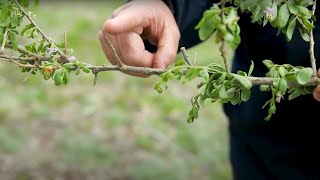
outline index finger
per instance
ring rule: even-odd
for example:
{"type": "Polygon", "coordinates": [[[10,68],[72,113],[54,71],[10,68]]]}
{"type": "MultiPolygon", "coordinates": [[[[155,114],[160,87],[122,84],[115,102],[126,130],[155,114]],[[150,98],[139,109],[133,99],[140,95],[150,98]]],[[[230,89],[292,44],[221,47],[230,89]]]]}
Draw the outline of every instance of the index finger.
{"type": "Polygon", "coordinates": [[[164,28],[162,35],[159,40],[158,47],[158,49],[155,55],[155,58],[153,62],[153,68],[158,68],[163,69],[165,68],[174,61],[178,51],[179,42],[180,38],[180,34],[178,30],[177,29],[169,28],[164,28]]]}
{"type": "Polygon", "coordinates": [[[103,27],[103,31],[107,32],[111,34],[119,34],[125,32],[127,32],[138,27],[148,27],[150,24],[149,20],[148,15],[144,14],[142,16],[142,11],[134,7],[129,7],[121,12],[113,18],[106,21],[103,27]]]}

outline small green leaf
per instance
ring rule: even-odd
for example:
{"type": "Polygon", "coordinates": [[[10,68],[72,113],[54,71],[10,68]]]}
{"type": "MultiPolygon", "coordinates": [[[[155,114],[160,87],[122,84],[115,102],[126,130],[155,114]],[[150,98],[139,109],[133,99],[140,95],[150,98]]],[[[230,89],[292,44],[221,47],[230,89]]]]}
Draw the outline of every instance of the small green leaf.
{"type": "Polygon", "coordinates": [[[298,12],[298,8],[294,1],[295,0],[288,0],[287,2],[289,10],[292,14],[296,15],[298,12]]]}
{"type": "Polygon", "coordinates": [[[222,84],[219,91],[219,97],[223,99],[228,99],[229,98],[224,84],[222,84]]]}
{"type": "Polygon", "coordinates": [[[11,20],[10,28],[11,26],[11,28],[15,28],[19,26],[21,21],[21,18],[18,16],[14,16],[11,20]]]}
{"type": "Polygon", "coordinates": [[[154,88],[159,94],[163,93],[163,89],[161,87],[161,83],[159,82],[155,84],[154,88]]]}
{"type": "Polygon", "coordinates": [[[188,70],[185,75],[185,80],[188,81],[186,82],[191,81],[197,77],[202,69],[198,68],[192,68],[188,70]]]}
{"type": "Polygon", "coordinates": [[[6,5],[2,7],[0,15],[0,23],[1,23],[7,19],[8,17],[9,19],[10,9],[10,5],[6,5]]]}
{"type": "Polygon", "coordinates": [[[311,11],[306,7],[299,5],[301,6],[297,6],[297,9],[300,14],[306,17],[311,17],[311,11]]]}
{"type": "Polygon", "coordinates": [[[251,63],[250,68],[248,72],[248,76],[252,76],[251,75],[254,69],[254,62],[252,60],[251,63]]]}
{"type": "Polygon", "coordinates": [[[225,80],[227,76],[227,73],[222,73],[218,79],[216,81],[217,86],[218,85],[222,84],[225,80]]]}
{"type": "Polygon", "coordinates": [[[241,84],[244,88],[249,89],[252,87],[252,83],[251,82],[248,78],[237,74],[233,74],[233,75],[241,84]]]}
{"type": "Polygon", "coordinates": [[[187,65],[185,61],[182,59],[180,59],[176,61],[175,66],[176,67],[182,66],[186,66],[187,65]]]}
{"type": "Polygon", "coordinates": [[[260,85],[260,91],[269,91],[270,90],[270,86],[268,85],[260,85]]]}
{"type": "Polygon", "coordinates": [[[286,93],[288,85],[287,86],[287,81],[283,78],[282,77],[279,81],[278,88],[281,93],[284,94],[286,93]]]}
{"type": "Polygon", "coordinates": [[[280,66],[278,69],[279,74],[281,77],[285,77],[287,71],[286,70],[284,67],[280,66]]]}
{"type": "Polygon", "coordinates": [[[18,42],[16,34],[14,31],[10,31],[9,34],[9,39],[14,49],[17,50],[18,48],[18,42]]]}
{"type": "Polygon", "coordinates": [[[90,73],[91,71],[89,68],[84,65],[85,64],[80,63],[80,67],[82,70],[82,71],[86,73],[90,73]]]}
{"type": "Polygon", "coordinates": [[[69,69],[75,65],[72,63],[66,63],[61,66],[67,69],[69,69]]]}
{"type": "Polygon", "coordinates": [[[288,100],[292,100],[304,94],[304,91],[302,89],[298,88],[299,89],[296,89],[289,95],[288,100]]]}
{"type": "Polygon", "coordinates": [[[313,74],[313,72],[312,68],[304,68],[300,70],[297,75],[297,79],[298,83],[302,84],[303,85],[307,83],[309,81],[313,74]]]}
{"type": "Polygon", "coordinates": [[[251,90],[249,89],[243,89],[241,92],[241,100],[244,102],[248,101],[250,99],[251,95],[251,90]]]}
{"type": "Polygon", "coordinates": [[[59,69],[57,70],[56,70],[53,76],[54,81],[56,86],[60,86],[60,85],[64,84],[64,79],[63,81],[64,75],[64,71],[63,69],[59,69]]]}
{"type": "Polygon", "coordinates": [[[269,69],[273,67],[274,65],[274,63],[270,60],[263,60],[263,64],[269,69]]]}
{"type": "MultiPolygon", "coordinates": [[[[216,30],[214,18],[218,18],[217,17],[212,15],[207,15],[209,16],[204,16],[200,22],[195,28],[200,30],[198,32],[200,40],[204,41],[205,40],[209,38],[214,32],[216,30]]],[[[210,10],[209,10],[204,13],[206,14],[210,13],[210,10]]]]}
{"type": "Polygon", "coordinates": [[[236,105],[240,103],[241,99],[240,94],[238,91],[237,94],[236,92],[234,98],[231,98],[230,101],[232,105],[236,105]]]}
{"type": "Polygon", "coordinates": [[[302,21],[304,25],[305,28],[307,28],[307,30],[311,30],[315,27],[308,19],[303,16],[298,17],[303,20],[302,21]]]}
{"type": "Polygon", "coordinates": [[[283,29],[287,24],[290,16],[290,12],[288,8],[288,6],[286,3],[282,5],[281,6],[278,13],[277,17],[275,21],[276,25],[279,29],[283,29]]]}
{"type": "Polygon", "coordinates": [[[64,85],[68,84],[70,80],[70,74],[67,69],[63,69],[63,74],[62,78],[63,82],[64,85]]]}
{"type": "Polygon", "coordinates": [[[82,69],[78,68],[77,67],[75,75],[79,75],[81,71],[81,70],[82,69]]]}
{"type": "Polygon", "coordinates": [[[301,36],[303,39],[304,40],[307,42],[311,41],[310,40],[310,37],[308,31],[307,33],[306,29],[302,28],[304,27],[299,26],[299,32],[301,36]]]}
{"type": "Polygon", "coordinates": [[[204,83],[208,82],[210,77],[209,73],[207,69],[203,69],[202,71],[201,69],[200,75],[202,78],[204,83]]]}
{"type": "Polygon", "coordinates": [[[290,41],[292,39],[294,31],[295,31],[296,23],[297,18],[296,17],[292,19],[289,24],[287,28],[286,35],[287,40],[290,41]]]}

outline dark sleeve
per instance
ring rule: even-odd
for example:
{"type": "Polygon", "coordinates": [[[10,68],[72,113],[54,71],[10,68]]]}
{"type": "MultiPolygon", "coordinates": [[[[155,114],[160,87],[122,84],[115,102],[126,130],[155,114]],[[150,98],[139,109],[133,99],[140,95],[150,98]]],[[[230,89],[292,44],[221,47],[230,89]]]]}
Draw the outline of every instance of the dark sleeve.
{"type": "Polygon", "coordinates": [[[200,41],[197,30],[195,30],[195,27],[201,19],[203,14],[205,10],[209,9],[213,4],[215,2],[217,2],[217,0],[164,0],[164,1],[169,7],[173,13],[179,28],[181,34],[180,47],[184,47],[188,48],[200,43],[200,41]]]}

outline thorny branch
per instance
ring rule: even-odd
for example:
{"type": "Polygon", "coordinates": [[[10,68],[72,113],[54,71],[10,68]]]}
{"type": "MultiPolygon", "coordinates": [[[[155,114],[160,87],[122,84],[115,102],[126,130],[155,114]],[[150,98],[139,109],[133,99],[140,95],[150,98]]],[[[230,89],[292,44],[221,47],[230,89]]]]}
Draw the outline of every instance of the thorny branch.
{"type": "MultiPolygon", "coordinates": [[[[130,66],[123,64],[118,55],[113,45],[108,36],[104,34],[108,45],[119,64],[117,65],[104,66],[99,66],[83,63],[95,76],[95,80],[94,85],[96,82],[97,75],[99,72],[110,71],[117,71],[135,73],[160,76],[161,74],[165,73],[171,69],[159,69],[144,67],[138,67],[130,66]]],[[[41,61],[49,61],[52,59],[49,57],[43,57],[26,50],[19,45],[17,51],[27,56],[28,57],[8,56],[10,55],[0,54],[0,61],[3,61],[15,64],[19,67],[26,68],[37,69],[35,68],[42,69],[46,67],[46,66],[39,65],[41,61]]],[[[34,21],[29,15],[20,5],[17,0],[13,0],[24,14],[29,20],[37,29],[41,34],[43,38],[51,44],[54,45],[54,44],[46,35],[42,30],[34,21]]],[[[253,85],[272,85],[274,81],[274,78],[262,77],[246,77],[251,81],[253,85]]],[[[310,35],[310,54],[312,65],[313,70],[316,72],[314,52],[314,42],[313,33],[311,30],[310,35]]],[[[226,53],[224,44],[223,43],[220,49],[222,54],[221,54],[225,64],[227,73],[230,73],[227,63],[226,53]]],[[[308,83],[303,86],[310,86],[320,84],[320,78],[313,76],[308,83]]],[[[189,66],[187,67],[191,68],[193,67],[190,62],[187,55],[185,48],[181,48],[182,54],[184,55],[184,59],[189,66]]],[[[58,49],[58,54],[59,52],[61,62],[68,60],[63,52],[58,49]]],[[[5,48],[14,49],[10,43],[3,43],[5,48]]],[[[289,83],[288,86],[291,87],[295,87],[302,86],[297,83],[289,83]]],[[[221,2],[222,10],[225,4],[225,0],[222,0],[221,2]]],[[[61,65],[54,65],[53,69],[61,68],[61,65]]],[[[317,0],[315,0],[313,9],[313,13],[315,12],[316,4],[315,6],[317,0]]],[[[224,20],[224,12],[223,9],[221,16],[223,22],[224,20]]],[[[67,47],[65,43],[65,52],[67,47]]],[[[78,67],[74,67],[75,70],[78,67]]]]}
{"type": "MultiPolygon", "coordinates": [[[[85,66],[91,70],[95,75],[95,71],[96,72],[119,71],[124,72],[136,73],[148,75],[154,75],[159,76],[164,73],[171,69],[160,69],[144,67],[138,67],[130,66],[126,65],[122,67],[120,65],[100,66],[93,65],[85,63],[85,66]]],[[[0,60],[3,61],[12,63],[18,66],[18,67],[31,68],[38,68],[42,69],[46,67],[34,64],[23,64],[19,62],[23,62],[38,61],[40,60],[45,61],[49,61],[50,59],[46,57],[20,57],[4,55],[0,55],[0,60]]],[[[248,77],[248,78],[252,83],[254,85],[272,85],[272,84],[274,80],[273,78],[263,77],[248,77]]],[[[303,86],[310,86],[318,84],[320,84],[320,79],[316,77],[313,77],[308,83],[303,86]]],[[[288,85],[291,87],[301,86],[297,83],[292,83],[288,85]]],[[[53,68],[55,69],[60,68],[59,66],[54,66],[53,68]]],[[[189,67],[192,68],[192,66],[189,67]]]]}

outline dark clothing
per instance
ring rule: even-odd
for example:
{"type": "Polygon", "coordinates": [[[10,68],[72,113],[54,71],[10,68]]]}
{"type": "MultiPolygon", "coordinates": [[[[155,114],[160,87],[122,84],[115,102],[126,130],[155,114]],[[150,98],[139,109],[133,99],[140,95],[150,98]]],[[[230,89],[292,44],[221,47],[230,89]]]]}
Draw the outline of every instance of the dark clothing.
{"type": "MultiPolygon", "coordinates": [[[[320,103],[313,99],[312,95],[306,95],[293,100],[283,100],[278,104],[276,113],[269,122],[264,120],[267,115],[268,107],[262,110],[262,107],[271,96],[270,92],[261,92],[258,86],[252,88],[252,98],[247,102],[243,102],[239,105],[224,104],[224,108],[225,112],[229,119],[230,145],[230,156],[235,179],[246,180],[255,179],[307,180],[320,179],[320,133],[319,129],[320,121],[320,103]]],[[[266,67],[262,64],[262,60],[269,59],[278,64],[288,63],[293,65],[310,66],[309,53],[309,43],[304,41],[300,36],[299,31],[295,31],[292,41],[287,42],[283,34],[276,36],[278,30],[268,25],[265,28],[260,25],[251,23],[249,15],[241,14],[239,24],[241,28],[241,35],[242,41],[235,53],[232,70],[234,72],[238,70],[248,72],[252,59],[256,65],[252,76],[264,76],[267,71],[266,67]]],[[[181,33],[181,37],[180,46],[191,47],[199,43],[198,33],[194,28],[201,18],[204,11],[212,6],[213,0],[171,0],[165,1],[172,10],[174,14],[181,33]]],[[[320,58],[320,21],[315,23],[316,27],[314,32],[316,45],[315,43],[316,58],[320,58]]],[[[319,60],[317,66],[319,69],[319,60]]]]}

